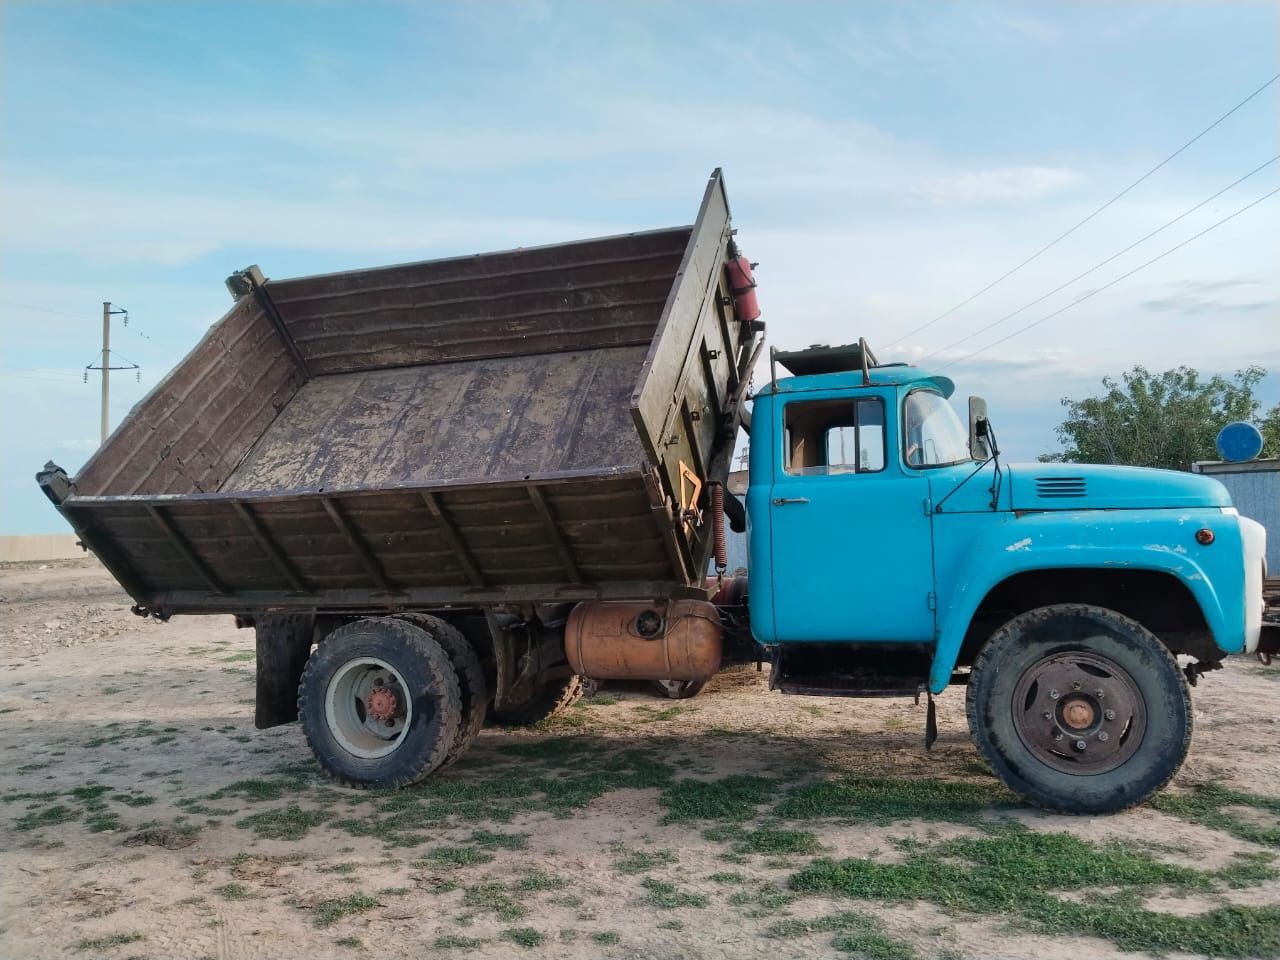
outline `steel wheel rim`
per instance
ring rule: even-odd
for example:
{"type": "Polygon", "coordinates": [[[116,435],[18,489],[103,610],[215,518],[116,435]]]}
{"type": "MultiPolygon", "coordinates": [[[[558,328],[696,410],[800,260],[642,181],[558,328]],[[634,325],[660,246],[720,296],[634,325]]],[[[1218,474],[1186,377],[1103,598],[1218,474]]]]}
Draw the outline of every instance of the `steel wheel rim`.
{"type": "Polygon", "coordinates": [[[1076,775],[1099,775],[1120,767],[1135,754],[1143,739],[1147,725],[1146,701],[1132,676],[1117,663],[1097,653],[1076,650],[1055,652],[1031,665],[1020,677],[1010,704],[1014,725],[1021,742],[1039,761],[1056,770],[1076,775]]]}
{"type": "Polygon", "coordinates": [[[325,702],[325,719],[329,731],[344,750],[361,759],[376,759],[392,753],[404,741],[413,718],[413,703],[403,676],[386,661],[372,657],[361,657],[349,661],[338,668],[326,689],[325,702]],[[388,716],[381,716],[392,698],[395,703],[388,716]]]}

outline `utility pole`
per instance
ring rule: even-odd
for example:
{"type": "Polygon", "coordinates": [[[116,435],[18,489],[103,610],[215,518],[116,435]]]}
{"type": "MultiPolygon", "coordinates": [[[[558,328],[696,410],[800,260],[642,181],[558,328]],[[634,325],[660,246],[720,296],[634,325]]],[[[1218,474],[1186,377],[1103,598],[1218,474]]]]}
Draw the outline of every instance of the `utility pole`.
{"type": "Polygon", "coordinates": [[[110,319],[112,312],[110,302],[103,302],[103,309],[101,405],[100,442],[105,442],[109,433],[108,411],[109,407],[110,353],[110,319]]]}
{"type": "Polygon", "coordinates": [[[103,315],[101,363],[98,367],[90,363],[85,369],[85,378],[87,383],[88,371],[93,370],[102,371],[101,395],[100,441],[105,442],[109,432],[109,395],[110,383],[109,376],[111,370],[139,370],[138,365],[130,362],[122,366],[112,366],[110,347],[110,318],[114,315],[124,315],[126,326],[128,322],[128,311],[122,308],[112,309],[112,302],[103,302],[103,315]]]}

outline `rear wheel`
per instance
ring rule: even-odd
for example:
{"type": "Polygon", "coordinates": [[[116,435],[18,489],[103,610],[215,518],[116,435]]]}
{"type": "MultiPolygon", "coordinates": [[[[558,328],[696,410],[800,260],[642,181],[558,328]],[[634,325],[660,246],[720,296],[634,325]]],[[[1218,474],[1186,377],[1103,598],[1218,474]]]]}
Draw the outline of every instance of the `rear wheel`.
{"type": "Polygon", "coordinates": [[[967,693],[967,714],[973,740],[1004,784],[1029,802],[1049,810],[1080,814],[1110,813],[1140,803],[1164,786],[1179,769],[1191,744],[1192,714],[1189,690],[1176,661],[1159,640],[1138,623],[1111,610],[1087,605],[1065,604],[1039,608],[1014,618],[993,634],[974,662],[967,693]]]}
{"type": "Polygon", "coordinates": [[[471,747],[484,724],[489,696],[483,668],[478,654],[461,631],[446,621],[428,614],[407,613],[395,615],[398,619],[411,623],[424,631],[436,641],[446,653],[457,677],[460,697],[460,719],[458,732],[453,744],[439,769],[445,769],[462,757],[471,747]]]}
{"type": "Polygon", "coordinates": [[[554,716],[566,710],[581,698],[585,691],[583,678],[577,675],[571,675],[567,677],[549,679],[537,685],[523,702],[505,705],[503,709],[492,711],[496,723],[506,726],[529,726],[554,716]]]}
{"type": "Polygon", "coordinates": [[[460,730],[461,701],[458,678],[443,647],[420,627],[398,619],[366,619],[347,624],[329,633],[308,659],[299,688],[299,713],[305,737],[316,759],[329,774],[346,785],[361,787],[401,787],[422,779],[445,762],[460,730]]]}
{"type": "Polygon", "coordinates": [[[658,695],[677,700],[687,699],[697,696],[707,684],[706,680],[683,681],[675,680],[656,680],[651,682],[652,688],[658,695]]]}

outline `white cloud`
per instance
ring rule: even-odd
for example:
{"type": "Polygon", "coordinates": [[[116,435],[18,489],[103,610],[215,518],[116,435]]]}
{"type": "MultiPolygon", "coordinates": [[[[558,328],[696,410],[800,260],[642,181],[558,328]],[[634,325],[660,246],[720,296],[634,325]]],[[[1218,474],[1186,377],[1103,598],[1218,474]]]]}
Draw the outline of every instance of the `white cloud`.
{"type": "Polygon", "coordinates": [[[933,178],[918,185],[915,192],[939,205],[979,204],[994,202],[1033,201],[1068,191],[1084,182],[1085,177],[1077,171],[1065,167],[1014,166],[933,178]]]}

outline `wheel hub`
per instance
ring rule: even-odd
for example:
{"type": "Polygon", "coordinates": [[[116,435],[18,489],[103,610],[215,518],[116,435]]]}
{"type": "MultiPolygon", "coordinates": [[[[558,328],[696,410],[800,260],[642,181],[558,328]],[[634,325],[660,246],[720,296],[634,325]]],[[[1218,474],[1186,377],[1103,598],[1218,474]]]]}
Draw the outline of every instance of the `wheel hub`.
{"type": "Polygon", "coordinates": [[[1116,768],[1130,758],[1141,743],[1146,725],[1146,704],[1133,678],[1120,665],[1098,654],[1078,650],[1057,652],[1029,666],[1015,687],[1012,709],[1015,728],[1024,745],[1042,762],[1055,769],[1074,774],[1100,774],[1116,768]]]}
{"type": "Polygon", "coordinates": [[[374,657],[356,657],[337,669],[327,687],[325,695],[325,720],[329,731],[341,748],[361,759],[377,759],[394,751],[403,741],[413,718],[414,707],[402,674],[387,661],[374,657]]]}
{"type": "Polygon", "coordinates": [[[391,719],[394,715],[398,706],[398,699],[392,689],[384,685],[378,685],[370,692],[365,702],[366,709],[368,716],[377,721],[385,721],[391,719]]]}

